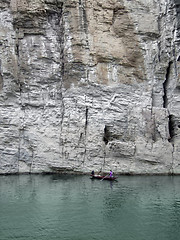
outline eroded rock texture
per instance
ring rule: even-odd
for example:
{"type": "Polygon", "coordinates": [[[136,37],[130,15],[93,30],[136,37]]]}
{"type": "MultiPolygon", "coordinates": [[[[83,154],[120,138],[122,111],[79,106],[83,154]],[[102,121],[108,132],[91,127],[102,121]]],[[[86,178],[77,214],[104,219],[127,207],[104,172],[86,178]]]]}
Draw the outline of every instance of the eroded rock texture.
{"type": "Polygon", "coordinates": [[[31,0],[1,0],[0,7],[0,151],[0,173],[45,172],[63,171],[88,172],[92,169],[106,171],[112,170],[117,173],[144,174],[163,174],[180,173],[180,61],[180,5],[178,0],[31,0]]]}

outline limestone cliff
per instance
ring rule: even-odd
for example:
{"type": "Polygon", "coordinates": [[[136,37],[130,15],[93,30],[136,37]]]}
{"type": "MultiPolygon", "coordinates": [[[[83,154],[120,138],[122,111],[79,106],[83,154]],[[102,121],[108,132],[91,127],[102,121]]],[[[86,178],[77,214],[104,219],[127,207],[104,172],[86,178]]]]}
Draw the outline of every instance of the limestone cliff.
{"type": "Polygon", "coordinates": [[[180,5],[178,0],[28,0],[1,0],[0,5],[0,151],[0,173],[32,173],[62,171],[87,172],[94,170],[108,171],[112,169],[115,173],[144,174],[180,174],[180,168],[180,57],[180,5]]]}

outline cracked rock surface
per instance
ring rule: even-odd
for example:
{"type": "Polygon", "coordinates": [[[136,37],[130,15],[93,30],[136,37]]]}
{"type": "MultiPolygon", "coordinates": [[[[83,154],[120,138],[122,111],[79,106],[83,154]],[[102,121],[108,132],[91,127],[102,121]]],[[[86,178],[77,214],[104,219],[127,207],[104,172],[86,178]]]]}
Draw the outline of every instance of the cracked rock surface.
{"type": "Polygon", "coordinates": [[[140,0],[134,1],[122,0],[1,0],[0,5],[0,149],[0,174],[11,173],[71,172],[78,173],[94,171],[107,171],[111,170],[116,173],[129,174],[180,174],[180,27],[180,6],[178,0],[140,0]]]}

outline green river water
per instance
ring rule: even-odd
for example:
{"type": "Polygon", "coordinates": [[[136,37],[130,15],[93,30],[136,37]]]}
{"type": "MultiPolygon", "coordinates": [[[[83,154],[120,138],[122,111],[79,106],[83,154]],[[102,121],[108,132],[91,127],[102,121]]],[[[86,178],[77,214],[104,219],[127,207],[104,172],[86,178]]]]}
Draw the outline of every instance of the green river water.
{"type": "Polygon", "coordinates": [[[16,239],[21,240],[112,240],[180,240],[180,176],[119,176],[117,182],[91,180],[89,176],[31,175],[12,175],[10,176],[0,176],[0,240],[12,240],[16,239]]]}

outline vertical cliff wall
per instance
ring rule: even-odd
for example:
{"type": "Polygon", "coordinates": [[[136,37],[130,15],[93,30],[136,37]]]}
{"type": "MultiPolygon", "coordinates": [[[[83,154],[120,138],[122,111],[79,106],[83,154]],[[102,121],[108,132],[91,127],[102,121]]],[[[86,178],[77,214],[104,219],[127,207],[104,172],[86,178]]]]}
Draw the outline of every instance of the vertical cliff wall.
{"type": "Polygon", "coordinates": [[[2,0],[0,4],[0,148],[0,173],[43,172],[63,171],[88,172],[92,170],[113,171],[119,173],[128,173],[133,174],[146,173],[165,174],[180,173],[179,135],[180,131],[180,40],[180,6],[177,0],[82,0],[2,0]]]}

